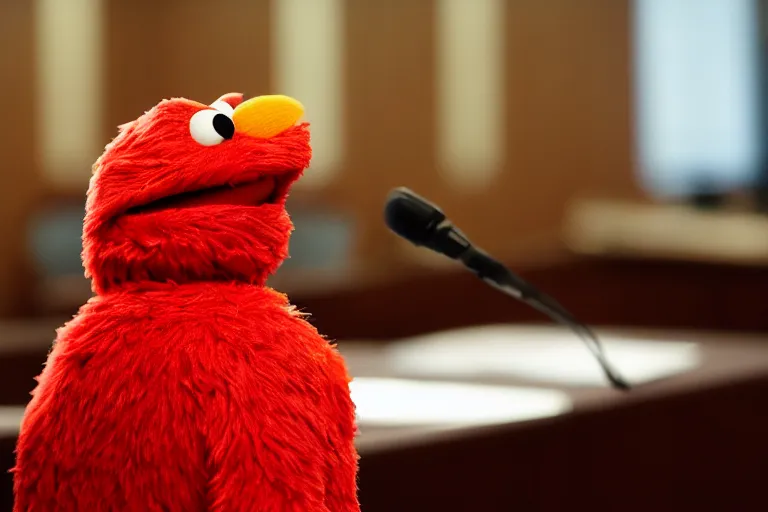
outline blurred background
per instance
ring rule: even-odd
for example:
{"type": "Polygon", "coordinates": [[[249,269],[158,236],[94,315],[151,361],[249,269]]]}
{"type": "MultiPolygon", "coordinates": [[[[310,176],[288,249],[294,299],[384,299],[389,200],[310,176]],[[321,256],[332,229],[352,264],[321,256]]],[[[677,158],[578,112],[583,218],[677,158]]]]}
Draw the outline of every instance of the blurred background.
{"type": "MultiPolygon", "coordinates": [[[[768,469],[768,333],[768,99],[766,26],[768,2],[761,0],[246,0],[3,0],[0,4],[0,90],[4,123],[0,124],[0,420],[2,470],[11,467],[18,420],[59,325],[91,296],[80,263],[83,206],[92,164],[123,123],[135,119],[163,98],[182,96],[208,103],[228,92],[288,94],[302,100],[313,128],[314,161],[288,202],[296,227],[291,257],[271,282],[313,315],[314,324],[338,343],[357,378],[361,428],[361,499],[365,510],[567,510],[581,505],[612,511],[619,499],[624,510],[677,510],[694,505],[709,510],[754,510],[754,500],[765,500],[758,477],[768,469]],[[471,239],[550,294],[605,336],[608,353],[639,388],[628,396],[608,389],[585,348],[567,332],[547,327],[545,317],[492,291],[449,261],[409,246],[389,233],[382,222],[382,205],[391,187],[405,185],[439,204],[471,239]]],[[[0,492],[3,510],[10,510],[10,477],[0,492]]]]}

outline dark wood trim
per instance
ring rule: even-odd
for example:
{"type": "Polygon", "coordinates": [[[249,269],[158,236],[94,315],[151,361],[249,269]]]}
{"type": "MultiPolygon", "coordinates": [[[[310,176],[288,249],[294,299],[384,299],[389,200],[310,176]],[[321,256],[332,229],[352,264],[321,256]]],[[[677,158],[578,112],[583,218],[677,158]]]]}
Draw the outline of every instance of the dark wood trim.
{"type": "MultiPolygon", "coordinates": [[[[768,268],[682,262],[585,258],[540,268],[521,269],[521,275],[555,298],[582,320],[594,325],[751,332],[768,332],[768,307],[764,298],[768,283],[768,268]]],[[[464,270],[453,272],[410,272],[399,279],[371,287],[309,296],[293,295],[294,303],[312,314],[312,320],[321,331],[336,339],[391,339],[462,326],[501,322],[542,322],[547,320],[531,308],[501,295],[464,270]]]]}
{"type": "Polygon", "coordinates": [[[768,421],[765,404],[768,393],[768,377],[764,376],[687,394],[655,398],[646,402],[522,425],[513,432],[504,429],[443,443],[428,443],[415,447],[369,454],[361,459],[360,498],[365,512],[414,511],[436,510],[457,512],[526,510],[547,511],[581,510],[644,512],[651,510],[758,510],[764,501],[764,476],[768,467],[768,445],[761,441],[768,421]]]}

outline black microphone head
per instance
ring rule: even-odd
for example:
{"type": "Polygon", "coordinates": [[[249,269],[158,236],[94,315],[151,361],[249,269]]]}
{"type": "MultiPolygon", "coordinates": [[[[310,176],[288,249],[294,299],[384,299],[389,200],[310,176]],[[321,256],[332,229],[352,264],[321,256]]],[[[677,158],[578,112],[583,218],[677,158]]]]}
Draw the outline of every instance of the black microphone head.
{"type": "Polygon", "coordinates": [[[400,187],[391,191],[387,199],[384,212],[385,224],[396,234],[419,246],[428,245],[440,223],[444,221],[446,217],[442,211],[430,202],[404,187],[400,187]]]}

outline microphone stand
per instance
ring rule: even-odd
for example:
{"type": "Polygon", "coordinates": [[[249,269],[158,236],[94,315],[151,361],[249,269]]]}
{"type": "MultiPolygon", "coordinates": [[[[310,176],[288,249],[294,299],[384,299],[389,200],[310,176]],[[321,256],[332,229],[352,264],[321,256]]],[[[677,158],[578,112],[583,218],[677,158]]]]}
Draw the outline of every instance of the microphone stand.
{"type": "Polygon", "coordinates": [[[628,390],[632,387],[612,366],[606,357],[602,345],[597,337],[590,328],[576,319],[563,307],[552,298],[539,291],[511,272],[506,266],[483,251],[470,245],[464,253],[459,256],[460,261],[469,269],[485,282],[508,296],[522,301],[548,316],[554,321],[571,329],[586,345],[598,362],[604,374],[614,388],[628,390]]]}
{"type": "Polygon", "coordinates": [[[447,219],[445,214],[435,205],[406,188],[401,187],[391,192],[385,208],[385,222],[392,231],[417,246],[423,246],[452,259],[460,261],[480,278],[506,295],[522,301],[547,315],[556,322],[571,328],[585,343],[596,359],[608,380],[616,389],[629,390],[630,386],[609,363],[605,355],[601,344],[593,332],[585,325],[576,320],[570,313],[553,299],[538,290],[513,273],[503,264],[472,244],[466,236],[447,219]]]}

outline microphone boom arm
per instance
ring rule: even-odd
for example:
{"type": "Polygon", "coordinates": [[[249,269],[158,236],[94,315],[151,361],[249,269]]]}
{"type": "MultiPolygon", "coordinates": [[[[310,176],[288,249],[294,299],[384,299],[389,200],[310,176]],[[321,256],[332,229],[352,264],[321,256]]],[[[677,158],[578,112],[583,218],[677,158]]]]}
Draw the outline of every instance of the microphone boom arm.
{"type": "Polygon", "coordinates": [[[392,231],[417,246],[425,247],[452,259],[461,261],[466,267],[487,283],[507,295],[524,302],[547,315],[556,322],[570,328],[583,340],[598,362],[606,377],[615,388],[627,390],[631,387],[609,363],[603,351],[602,345],[590,328],[578,321],[564,308],[552,298],[546,295],[513,273],[503,264],[472,244],[466,236],[448,220],[446,216],[438,207],[406,188],[401,187],[391,192],[385,208],[385,222],[392,231]]]}
{"type": "Polygon", "coordinates": [[[546,315],[556,322],[571,329],[586,345],[598,362],[605,376],[616,389],[628,390],[632,387],[612,366],[606,357],[601,343],[592,330],[586,325],[580,322],[555,300],[533,287],[510,271],[506,266],[483,251],[470,246],[459,258],[464,264],[469,269],[485,282],[508,296],[522,301],[546,315]]]}

